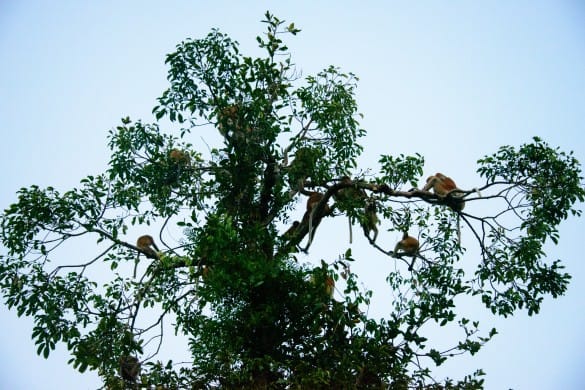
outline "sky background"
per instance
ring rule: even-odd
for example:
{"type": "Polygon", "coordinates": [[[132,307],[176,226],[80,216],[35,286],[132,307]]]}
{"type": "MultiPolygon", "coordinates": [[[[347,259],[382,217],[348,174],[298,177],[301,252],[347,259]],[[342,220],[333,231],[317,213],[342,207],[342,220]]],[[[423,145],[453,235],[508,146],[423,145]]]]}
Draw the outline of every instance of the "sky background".
{"type": "MultiPolygon", "coordinates": [[[[15,191],[26,185],[53,186],[62,191],[78,185],[80,178],[105,171],[109,157],[106,135],[125,116],[150,122],[157,97],[167,88],[165,58],[184,38],[202,38],[215,26],[239,42],[245,55],[259,54],[254,38],[265,31],[260,21],[267,10],[303,29],[300,35],[286,38],[295,64],[306,76],[333,64],[360,77],[357,95],[363,126],[368,132],[360,167],[375,168],[380,154],[422,154],[426,158],[425,175],[440,171],[454,177],[461,188],[472,188],[482,183],[475,172],[477,159],[496,151],[503,144],[517,146],[538,135],[554,147],[575,152],[576,158],[585,163],[584,111],[585,107],[585,3],[578,1],[407,2],[383,1],[358,2],[340,1],[251,2],[205,1],[103,1],[97,2],[0,0],[0,130],[2,135],[0,208],[4,209],[16,200],[15,191]]],[[[461,356],[436,369],[437,379],[448,376],[458,379],[480,367],[487,372],[486,389],[585,389],[585,299],[585,268],[583,260],[584,219],[573,219],[561,224],[559,245],[545,247],[550,260],[561,258],[573,279],[565,297],[545,300],[539,315],[530,318],[523,312],[506,319],[494,317],[476,302],[463,302],[462,311],[479,320],[485,332],[494,325],[500,333],[474,357],[461,356]]],[[[95,373],[79,374],[65,362],[70,358],[62,345],[46,360],[37,356],[30,336],[33,323],[0,305],[0,389],[96,389],[100,383],[95,373]]],[[[385,302],[383,272],[394,265],[368,248],[364,240],[354,238],[355,269],[363,278],[365,285],[377,292],[373,314],[383,313],[385,302]]],[[[331,243],[340,243],[339,254],[348,246],[346,225],[324,221],[307,261],[335,258],[331,243]]],[[[382,230],[377,243],[390,249],[398,238],[382,230]]],[[[194,134],[191,143],[204,149],[209,134],[194,134]]],[[[463,230],[463,240],[472,238],[463,230]]]]}

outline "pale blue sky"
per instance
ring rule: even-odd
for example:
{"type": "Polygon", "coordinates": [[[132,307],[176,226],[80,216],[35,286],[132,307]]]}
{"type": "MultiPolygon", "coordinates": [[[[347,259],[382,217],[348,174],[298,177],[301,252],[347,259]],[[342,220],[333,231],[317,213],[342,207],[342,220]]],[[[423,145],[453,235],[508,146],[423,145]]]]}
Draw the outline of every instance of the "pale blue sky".
{"type": "MultiPolygon", "coordinates": [[[[375,168],[379,154],[421,153],[426,159],[426,173],[449,172],[463,188],[478,185],[475,160],[505,144],[518,145],[538,134],[551,145],[574,151],[579,160],[585,163],[585,3],[578,1],[447,1],[402,2],[298,1],[294,2],[100,1],[4,1],[0,3],[0,128],[3,138],[0,208],[10,205],[19,186],[51,185],[64,190],[76,185],[84,175],[104,171],[108,157],[105,134],[125,116],[152,121],[150,112],[166,85],[165,57],[182,39],[203,37],[216,26],[240,42],[243,53],[257,54],[255,38],[265,28],[259,21],[267,9],[304,30],[288,40],[295,64],[308,76],[333,63],[360,76],[358,96],[363,126],[368,132],[362,166],[375,168]]],[[[585,302],[585,268],[582,257],[583,219],[562,224],[560,245],[546,247],[550,259],[562,258],[574,279],[565,297],[546,300],[539,315],[529,319],[523,312],[505,320],[494,317],[479,304],[466,302],[462,308],[480,321],[486,331],[495,325],[501,333],[475,357],[462,356],[437,370],[438,376],[460,377],[480,367],[487,371],[486,389],[585,389],[585,302]]],[[[61,347],[47,360],[37,357],[30,337],[31,323],[0,306],[0,389],[96,388],[99,383],[95,374],[80,375],[65,363],[69,358],[61,347]]],[[[385,303],[383,273],[390,263],[357,240],[353,247],[359,261],[356,268],[368,286],[378,292],[372,312],[383,313],[385,303]]],[[[341,242],[348,235],[344,224],[324,222],[320,230],[322,245],[315,244],[309,259],[333,258],[330,241],[341,242]]],[[[204,149],[207,134],[197,134],[191,142],[204,149]]],[[[397,238],[384,231],[379,238],[390,247],[397,238]]]]}

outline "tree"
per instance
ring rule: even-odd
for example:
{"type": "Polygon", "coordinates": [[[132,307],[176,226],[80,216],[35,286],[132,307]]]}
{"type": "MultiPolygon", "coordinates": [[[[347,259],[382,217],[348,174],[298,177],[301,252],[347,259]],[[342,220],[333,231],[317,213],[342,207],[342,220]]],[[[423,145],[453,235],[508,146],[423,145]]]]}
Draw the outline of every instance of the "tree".
{"type": "Polygon", "coordinates": [[[492,312],[506,316],[524,308],[536,314],[545,295],[563,295],[570,280],[559,261],[548,262],[542,248],[545,242],[558,240],[557,226],[570,215],[581,215],[573,206],[585,198],[577,160],[537,138],[517,148],[507,146],[478,161],[479,188],[440,195],[416,188],[423,174],[423,156],[380,156],[378,173],[358,169],[356,161],[362,150],[358,140],[365,136],[354,97],[357,78],[332,66],[314,76],[300,78],[282,37],[300,30],[266,13],[267,33],[256,40],[266,56],[257,59],[241,55],[236,42],[215,29],[205,39],[184,41],[168,58],[170,86],[153,110],[157,122],[149,124],[127,118],[108,135],[112,155],[108,172],[83,179],[79,188],[61,194],[53,188],[25,187],[18,192],[18,200],[2,214],[2,241],[7,253],[0,260],[0,283],[7,306],[34,318],[33,340],[46,358],[60,340],[72,353],[71,363],[81,371],[97,370],[108,388],[158,387],[163,388],[203,388],[207,387],[282,388],[480,388],[481,370],[457,381],[434,382],[430,367],[460,353],[476,353],[496,332],[479,333],[478,322],[456,315],[456,300],[463,296],[477,297],[492,312]],[[366,314],[373,292],[362,290],[351,265],[355,260],[349,248],[309,264],[298,264],[299,251],[309,252],[312,241],[318,242],[323,218],[348,219],[364,227],[364,239],[396,265],[396,270],[384,276],[394,292],[385,318],[371,318],[366,314]],[[415,234],[422,247],[413,256],[380,247],[370,233],[380,219],[385,230],[415,234]],[[189,364],[156,361],[156,355],[172,322],[176,333],[188,337],[189,364]],[[429,322],[460,325],[463,338],[450,349],[440,351],[421,329],[429,322]],[[222,141],[207,153],[193,150],[188,142],[199,131],[218,131],[222,141]],[[481,254],[480,259],[464,258],[466,250],[457,233],[460,223],[472,231],[481,254]],[[161,250],[155,253],[136,245],[135,226],[150,233],[156,225],[160,231],[155,237],[161,250]],[[62,260],[69,244],[86,236],[98,244],[88,245],[81,261],[62,260]],[[166,233],[174,224],[185,233],[180,245],[169,244],[166,233]],[[299,221],[292,221],[297,202],[311,204],[299,221]],[[165,125],[179,131],[162,132],[165,125]]]}

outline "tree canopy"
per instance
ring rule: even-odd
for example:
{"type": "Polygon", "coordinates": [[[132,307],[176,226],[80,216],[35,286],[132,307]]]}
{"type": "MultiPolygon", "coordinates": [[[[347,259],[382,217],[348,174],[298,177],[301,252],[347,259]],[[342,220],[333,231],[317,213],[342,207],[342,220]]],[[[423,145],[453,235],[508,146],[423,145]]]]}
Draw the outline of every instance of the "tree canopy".
{"type": "Polygon", "coordinates": [[[167,57],[169,86],[153,109],[153,124],[126,118],[107,135],[111,156],[108,171],[82,179],[79,187],[66,192],[35,186],[18,190],[18,200],[1,215],[1,241],[7,252],[0,257],[0,286],[7,306],[34,319],[33,339],[39,353],[47,358],[58,342],[64,342],[71,353],[70,363],[80,371],[97,370],[107,388],[442,388],[482,388],[482,370],[461,378],[436,382],[431,368],[458,354],[475,354],[497,331],[480,331],[478,321],[457,314],[457,299],[466,296],[477,299],[491,312],[505,317],[521,310],[536,314],[545,296],[562,296],[571,280],[559,260],[549,261],[542,247],[548,242],[558,243],[558,225],[570,216],[581,216],[575,205],[585,199],[580,164],[573,156],[536,137],[519,147],[505,146],[478,161],[476,187],[439,189],[433,183],[451,184],[439,173],[423,177],[424,156],[380,155],[378,168],[359,168],[356,160],[364,150],[358,141],[367,134],[360,126],[355,94],[358,78],[332,65],[315,75],[303,77],[292,60],[283,37],[300,33],[299,29],[266,12],[266,32],[256,39],[265,56],[254,59],[241,53],[237,42],[215,29],[204,38],[184,41],[167,57]],[[299,262],[323,236],[320,221],[331,218],[360,226],[364,237],[350,235],[351,240],[364,240],[397,267],[383,277],[394,294],[388,298],[385,317],[373,318],[367,313],[374,292],[363,287],[351,263],[368,260],[353,257],[350,245],[328,258],[299,262]],[[425,337],[423,329],[427,323],[455,324],[462,329],[462,338],[447,350],[425,337]],[[160,361],[157,356],[162,344],[170,338],[169,329],[187,340],[188,362],[160,361]],[[218,132],[220,141],[205,151],[194,150],[189,140],[202,132],[218,132]],[[401,232],[416,246],[382,244],[377,237],[385,232],[401,232]],[[75,257],[68,248],[72,242],[83,242],[87,251],[75,257]],[[473,240],[464,246],[459,233],[462,226],[470,230],[473,240]],[[466,246],[478,247],[479,258],[468,256],[466,246]],[[169,241],[169,230],[183,233],[181,240],[169,241]],[[303,217],[294,221],[300,206],[303,217]]]}

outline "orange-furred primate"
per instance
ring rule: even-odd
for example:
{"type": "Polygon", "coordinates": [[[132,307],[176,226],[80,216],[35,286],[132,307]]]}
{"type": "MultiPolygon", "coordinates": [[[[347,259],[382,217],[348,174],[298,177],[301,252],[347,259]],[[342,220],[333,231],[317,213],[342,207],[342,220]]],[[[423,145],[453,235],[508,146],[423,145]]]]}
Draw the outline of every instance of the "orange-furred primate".
{"type": "Polygon", "coordinates": [[[309,237],[307,246],[305,251],[311,243],[314,235],[314,228],[320,223],[322,216],[330,214],[331,210],[328,204],[325,204],[322,212],[320,215],[316,215],[316,208],[320,201],[323,199],[324,195],[318,192],[311,192],[307,201],[306,211],[303,217],[303,223],[308,221],[309,229],[309,237]]]}
{"type": "Polygon", "coordinates": [[[243,136],[247,133],[251,133],[253,129],[249,126],[242,128],[245,123],[244,112],[242,109],[241,104],[237,103],[221,108],[218,114],[218,129],[223,137],[231,137],[235,135],[243,136]]]}
{"type": "Polygon", "coordinates": [[[128,356],[124,355],[119,358],[119,366],[120,364],[119,371],[120,375],[124,380],[129,382],[134,383],[138,377],[140,373],[140,362],[136,357],[132,356],[128,356]]]}
{"type": "Polygon", "coordinates": [[[455,182],[450,178],[441,173],[436,173],[436,174],[427,178],[426,184],[423,189],[423,191],[429,191],[431,188],[435,194],[442,197],[445,197],[449,195],[455,199],[450,206],[456,211],[462,211],[466,203],[461,199],[465,193],[456,186],[455,182]]]}
{"type": "Polygon", "coordinates": [[[376,202],[371,198],[367,200],[365,211],[365,221],[363,221],[362,226],[365,235],[371,242],[375,242],[378,234],[378,230],[377,225],[380,221],[377,216],[376,209],[376,202]],[[370,234],[373,230],[374,233],[373,238],[370,238],[370,234]]]}
{"type": "MultiPolygon", "coordinates": [[[[308,199],[307,200],[306,211],[308,212],[312,212],[319,202],[323,199],[324,195],[322,193],[316,192],[311,192],[308,199]]],[[[330,212],[330,209],[328,204],[324,205],[324,209],[323,213],[326,214],[330,212]]]]}
{"type": "Polygon", "coordinates": [[[229,131],[236,127],[237,119],[239,110],[238,105],[230,105],[221,109],[218,114],[218,129],[221,135],[225,137],[227,136],[229,131]]]}
{"type": "Polygon", "coordinates": [[[323,274],[321,270],[314,270],[314,273],[310,277],[310,282],[317,287],[329,298],[333,297],[335,289],[335,281],[333,277],[328,274],[323,274]]]}
{"type": "Polygon", "coordinates": [[[416,256],[418,252],[419,248],[419,241],[415,238],[407,234],[409,233],[405,231],[402,238],[396,245],[393,253],[394,257],[409,256],[416,256]]]}
{"type": "Polygon", "coordinates": [[[294,221],[292,225],[283,233],[282,238],[287,248],[288,247],[289,248],[291,252],[296,252],[297,245],[292,245],[291,242],[294,238],[298,229],[301,224],[299,221],[294,221]]]}
{"type": "MultiPolygon", "coordinates": [[[[423,191],[427,191],[432,188],[435,194],[442,197],[450,197],[447,204],[456,212],[461,212],[465,206],[465,200],[462,198],[471,191],[465,191],[458,188],[453,180],[441,173],[437,173],[434,175],[429,177],[423,191]]],[[[461,242],[461,224],[460,220],[462,215],[458,214],[457,219],[457,236],[460,244],[461,242]]],[[[474,188],[471,192],[476,192],[480,198],[481,194],[478,188],[474,188]]]]}
{"type": "Polygon", "coordinates": [[[427,178],[426,184],[423,190],[428,191],[432,187],[434,192],[438,195],[442,196],[446,196],[450,192],[458,188],[455,183],[451,178],[441,173],[436,173],[436,174],[427,178]]]}
{"type": "Polygon", "coordinates": [[[189,170],[191,166],[191,158],[189,154],[185,151],[178,149],[173,149],[169,151],[168,158],[169,162],[167,176],[165,182],[165,184],[174,186],[178,183],[183,173],[189,170]]]}
{"type": "Polygon", "coordinates": [[[172,149],[169,153],[169,158],[175,163],[182,166],[188,166],[190,163],[190,156],[185,152],[181,150],[177,149],[172,149]]]}
{"type": "Polygon", "coordinates": [[[399,241],[394,248],[393,257],[398,258],[402,258],[402,256],[408,256],[412,257],[412,261],[409,266],[409,271],[411,271],[414,265],[415,260],[418,254],[420,247],[419,241],[415,238],[411,236],[409,236],[407,231],[404,230],[402,240],[399,241]]]}
{"type": "Polygon", "coordinates": [[[220,114],[221,118],[225,118],[229,119],[234,120],[237,118],[239,110],[239,105],[237,104],[232,104],[221,109],[220,114]]]}
{"type": "Polygon", "coordinates": [[[331,276],[327,276],[325,280],[325,292],[330,298],[333,297],[334,292],[335,288],[335,281],[331,276]]]}
{"type": "Polygon", "coordinates": [[[158,251],[160,251],[154,242],[153,236],[148,235],[141,235],[137,240],[136,247],[149,258],[159,259],[158,251]]]}

